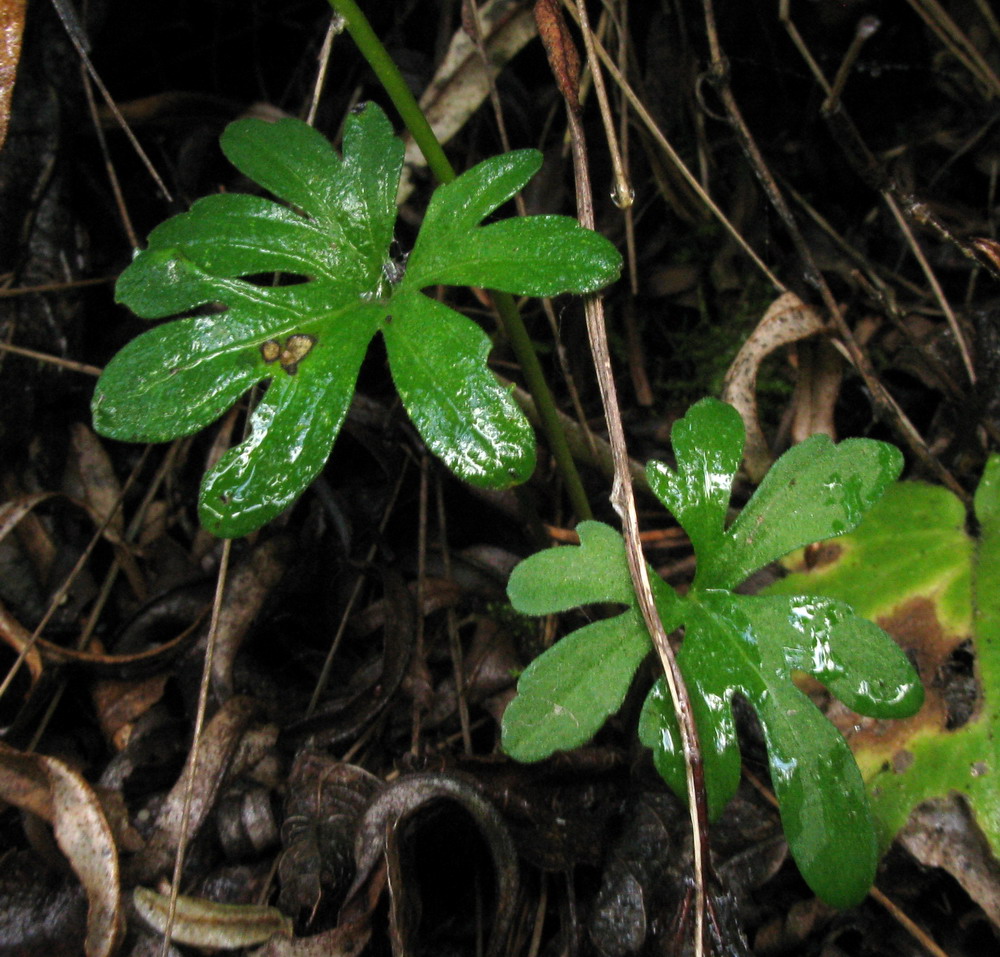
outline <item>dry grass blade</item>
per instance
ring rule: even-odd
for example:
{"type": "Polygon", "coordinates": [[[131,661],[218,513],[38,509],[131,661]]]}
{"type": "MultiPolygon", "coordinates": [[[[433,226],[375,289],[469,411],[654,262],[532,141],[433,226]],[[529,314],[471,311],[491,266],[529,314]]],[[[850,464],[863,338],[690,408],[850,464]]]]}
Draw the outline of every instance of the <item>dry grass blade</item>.
{"type": "MultiPolygon", "coordinates": [[[[487,54],[488,68],[484,66],[475,41],[463,28],[454,34],[444,59],[420,99],[420,106],[439,141],[443,144],[449,142],[481,105],[489,94],[490,79],[535,36],[535,27],[530,11],[500,0],[492,0],[479,9],[478,16],[481,32],[481,43],[487,54]]],[[[408,140],[404,168],[397,197],[403,203],[412,191],[412,170],[427,164],[415,141],[408,140]]]]}
{"type": "Polygon", "coordinates": [[[1000,95],[1000,78],[975,44],[957,24],[937,0],[906,0],[956,58],[981,85],[993,96],[1000,95]]]}
{"type": "MultiPolygon", "coordinates": [[[[638,118],[685,181],[715,218],[728,232],[761,273],[779,293],[787,289],[784,284],[770,269],[704,188],[699,180],[691,171],[655,121],[643,102],[619,70],[610,55],[597,39],[593,37],[592,42],[594,52],[635,111],[638,118]]],[[[576,9],[572,0],[563,0],[565,6],[577,18],[576,9]]]]}
{"type": "Polygon", "coordinates": [[[100,377],[102,369],[88,364],[65,359],[8,343],[0,342],[0,351],[5,351],[31,358],[49,364],[94,377],[100,377]]]}
{"type": "Polygon", "coordinates": [[[213,658],[227,578],[232,541],[226,538],[222,546],[212,613],[206,645],[191,747],[188,764],[192,772],[183,777],[184,787],[170,896],[161,948],[161,957],[169,957],[171,933],[176,914],[178,893],[182,877],[196,784],[195,774],[198,764],[211,682],[213,658]]]}
{"type": "Polygon", "coordinates": [[[0,149],[5,142],[10,118],[11,105],[18,63],[19,63],[26,5],[26,0],[1,0],[0,5],[0,149]]]}
{"type": "MultiPolygon", "coordinates": [[[[95,532],[61,585],[52,596],[48,608],[17,657],[0,686],[0,699],[5,695],[18,672],[63,601],[100,541],[104,538],[116,546],[122,546],[121,539],[110,531],[109,527],[122,503],[124,496],[138,476],[149,453],[148,446],[114,506],[106,515],[102,516],[90,506],[83,502],[76,503],[90,515],[96,526],[95,532]]],[[[42,502],[57,497],[58,493],[40,493],[0,507],[0,538],[8,534],[21,518],[42,502]]]]}
{"type": "Polygon", "coordinates": [[[53,4],[83,65],[101,94],[105,102],[135,151],[137,155],[165,199],[169,202],[173,202],[173,196],[127,122],[122,115],[110,93],[98,74],[90,58],[88,51],[89,44],[83,29],[73,8],[64,0],[53,0],[53,4]]]}
{"type": "Polygon", "coordinates": [[[743,116],[729,83],[728,64],[720,43],[712,0],[702,0],[702,4],[711,54],[711,77],[742,150],[762,187],[769,201],[777,212],[800,258],[809,281],[818,288],[823,304],[840,338],[840,344],[848,359],[862,377],[878,413],[892,424],[898,436],[931,473],[963,500],[968,500],[968,495],[959,483],[930,450],[919,432],[879,379],[869,358],[857,341],[831,288],[817,264],[816,259],[743,116]]]}
{"type": "MultiPolygon", "coordinates": [[[[607,425],[614,464],[614,483],[611,500],[622,521],[629,568],[643,618],[663,667],[667,684],[678,720],[685,760],[689,811],[693,836],[695,905],[694,953],[698,957],[704,953],[706,904],[705,868],[709,866],[707,832],[707,801],[703,778],[701,753],[687,690],[655,605],[641,544],[625,436],[610,357],[602,303],[598,296],[588,296],[584,302],[588,335],[607,425]]],[[[579,220],[585,227],[594,229],[595,221],[583,129],[580,118],[576,91],[565,99],[571,134],[579,220]]],[[[575,56],[560,48],[572,44],[564,27],[547,30],[540,28],[553,71],[557,76],[575,56]]],[[[586,8],[581,1],[577,9],[592,72],[600,70],[589,27],[586,8]]],[[[535,6],[547,15],[558,15],[552,0],[542,0],[535,6]]],[[[560,88],[566,81],[565,74],[559,82],[560,88]]]]}

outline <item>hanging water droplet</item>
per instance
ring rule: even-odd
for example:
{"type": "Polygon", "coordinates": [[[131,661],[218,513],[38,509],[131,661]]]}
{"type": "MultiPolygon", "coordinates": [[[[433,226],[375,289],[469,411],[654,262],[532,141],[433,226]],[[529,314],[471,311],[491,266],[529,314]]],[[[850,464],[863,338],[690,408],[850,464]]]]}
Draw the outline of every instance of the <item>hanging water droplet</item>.
{"type": "Polygon", "coordinates": [[[620,209],[627,209],[631,207],[634,201],[635,194],[633,189],[626,183],[617,181],[610,194],[612,202],[620,209]]]}

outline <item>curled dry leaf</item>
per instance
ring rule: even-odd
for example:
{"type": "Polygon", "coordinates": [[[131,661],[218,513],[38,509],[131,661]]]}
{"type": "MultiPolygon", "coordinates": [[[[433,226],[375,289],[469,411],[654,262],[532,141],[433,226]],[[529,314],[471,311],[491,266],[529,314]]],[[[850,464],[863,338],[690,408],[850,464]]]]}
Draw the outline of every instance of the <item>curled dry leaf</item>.
{"type": "MultiPolygon", "coordinates": [[[[620,957],[639,952],[674,952],[669,945],[679,939],[690,939],[690,931],[683,926],[688,919],[690,884],[686,862],[691,851],[682,810],[672,796],[659,792],[645,792],[627,801],[623,823],[604,864],[600,888],[588,923],[591,940],[602,957],[620,957]],[[680,854],[664,855],[663,847],[685,848],[680,854]],[[673,918],[669,923],[661,916],[673,913],[673,918]]],[[[750,951],[738,922],[740,899],[774,870],[774,856],[769,847],[754,853],[761,859],[752,863],[749,887],[729,878],[727,861],[715,872],[709,892],[709,925],[715,953],[735,957],[749,957],[750,951]]]]}
{"type": "Polygon", "coordinates": [[[42,674],[43,668],[43,663],[40,651],[36,644],[30,643],[31,633],[9,611],[0,601],[0,640],[14,651],[18,655],[24,654],[24,660],[29,670],[31,678],[31,688],[35,686],[42,674]]]}
{"type": "Polygon", "coordinates": [[[739,411],[746,430],[744,453],[744,464],[748,474],[756,482],[760,481],[774,460],[760,425],[756,396],[756,382],[759,368],[764,359],[778,348],[822,331],[825,326],[819,313],[790,291],[777,298],[770,306],[754,331],[741,348],[726,375],[721,398],[739,411]]]}
{"type": "Polygon", "coordinates": [[[132,654],[106,654],[102,651],[82,651],[57,645],[42,639],[35,641],[46,662],[87,667],[99,675],[127,679],[139,678],[161,671],[189,647],[195,638],[210,609],[206,606],[188,627],[160,646],[132,654]]]}
{"type": "MultiPolygon", "coordinates": [[[[0,540],[6,537],[17,525],[27,515],[44,502],[54,499],[61,499],[84,510],[96,526],[101,527],[104,517],[89,503],[55,492],[41,492],[21,496],[6,502],[0,508],[0,540]]],[[[104,529],[103,536],[120,554],[123,544],[119,536],[110,529],[104,529]]]]}
{"type": "Polygon", "coordinates": [[[115,953],[123,930],[118,855],[111,829],[97,796],[86,781],[62,762],[42,755],[22,753],[0,743],[0,799],[38,816],[52,825],[56,841],[86,891],[88,902],[87,929],[83,949],[88,957],[102,957],[115,953]]]}
{"type": "MultiPolygon", "coordinates": [[[[71,452],[67,490],[75,497],[82,499],[107,527],[117,540],[124,541],[125,529],[125,518],[121,507],[122,489],[109,456],[99,438],[84,424],[78,423],[71,427],[71,452]]],[[[141,600],[145,600],[147,593],[145,581],[132,552],[127,548],[118,549],[116,556],[135,595],[141,600]]]]}
{"type": "Polygon", "coordinates": [[[297,914],[304,910],[316,912],[325,886],[328,891],[348,878],[353,872],[354,835],[360,818],[382,785],[380,780],[360,767],[340,762],[322,751],[307,749],[297,753],[289,779],[285,822],[281,832],[285,848],[281,856],[278,870],[281,886],[280,904],[288,913],[297,914]]]}
{"type": "MultiPolygon", "coordinates": [[[[511,635],[490,618],[483,616],[475,616],[475,626],[469,649],[463,660],[464,688],[465,698],[468,704],[481,706],[492,715],[499,725],[504,710],[514,693],[515,676],[523,670],[524,665],[517,653],[511,635]]],[[[457,700],[454,678],[448,677],[436,690],[433,710],[425,717],[425,726],[430,728],[438,727],[456,712],[457,700]]]]}
{"type": "MultiPolygon", "coordinates": [[[[266,906],[224,904],[179,894],[171,930],[171,938],[174,942],[205,948],[233,949],[263,944],[276,934],[291,936],[293,923],[276,908],[266,906]]],[[[137,887],[133,893],[133,902],[138,913],[149,925],[162,934],[168,925],[169,897],[143,887],[137,887]]]]}
{"type": "MultiPolygon", "coordinates": [[[[38,582],[45,583],[50,581],[52,569],[59,552],[59,547],[55,540],[51,531],[37,514],[28,514],[22,518],[17,527],[17,542],[34,570],[38,582]]],[[[7,471],[0,479],[0,487],[7,501],[24,497],[25,493],[19,472],[7,471]]]]}
{"type": "Polygon", "coordinates": [[[165,643],[139,652],[120,654],[107,654],[100,650],[83,651],[58,645],[41,638],[31,641],[32,635],[0,602],[0,640],[19,655],[23,655],[31,677],[29,692],[35,690],[42,675],[45,664],[82,666],[101,676],[107,676],[109,680],[95,683],[93,694],[102,727],[109,740],[119,749],[126,744],[132,722],[158,700],[167,677],[163,672],[176,657],[188,648],[197,636],[199,628],[210,608],[203,603],[193,622],[165,643]],[[136,683],[135,679],[141,678],[151,675],[146,682],[136,683]]]}
{"type": "Polygon", "coordinates": [[[900,843],[924,866],[942,868],[954,877],[970,896],[983,910],[996,927],[1000,927],[1000,862],[992,854],[988,843],[974,820],[966,803],[954,792],[947,796],[926,802],[913,811],[906,826],[899,836],[900,843]]]}
{"type": "Polygon", "coordinates": [[[790,431],[792,442],[796,444],[815,434],[824,434],[836,439],[834,414],[843,376],[843,361],[831,343],[823,338],[800,345],[798,353],[798,372],[791,402],[792,420],[790,431]]]}
{"type": "Polygon", "coordinates": [[[161,699],[170,676],[164,673],[137,681],[104,680],[96,682],[91,693],[102,732],[115,749],[120,752],[126,748],[132,735],[136,720],[146,713],[161,699]]]}
{"type": "Polygon", "coordinates": [[[205,726],[197,756],[197,768],[193,765],[191,754],[178,780],[167,797],[160,811],[153,834],[144,853],[134,861],[135,875],[138,881],[150,881],[167,870],[180,840],[185,792],[190,785],[193,789],[187,826],[189,835],[196,834],[213,806],[224,779],[233,771],[233,757],[257,710],[256,702],[246,697],[236,696],[227,701],[205,726]]]}
{"type": "Polygon", "coordinates": [[[124,517],[119,507],[122,491],[109,457],[103,445],[96,435],[85,424],[77,423],[70,428],[71,446],[70,475],[68,479],[70,486],[68,491],[88,502],[97,514],[109,521],[110,528],[120,537],[124,534],[124,517]]]}
{"type": "Polygon", "coordinates": [[[101,535],[115,550],[116,557],[123,568],[128,574],[134,590],[140,595],[142,591],[141,577],[136,568],[135,562],[128,548],[119,536],[109,527],[102,527],[105,519],[90,503],[55,492],[42,492],[18,496],[0,505],[0,542],[4,539],[40,505],[51,500],[61,500],[83,510],[88,516],[96,527],[102,529],[101,535]]]}
{"type": "Polygon", "coordinates": [[[241,782],[236,786],[229,789],[220,801],[216,819],[219,841],[228,860],[246,860],[253,857],[258,858],[279,843],[279,827],[272,801],[271,789],[262,785],[241,782]]]}
{"type": "Polygon", "coordinates": [[[378,864],[389,861],[392,928],[396,953],[413,953],[415,943],[407,938],[413,933],[407,921],[407,902],[398,898],[410,884],[405,880],[396,881],[405,865],[402,847],[404,829],[419,813],[442,801],[457,804],[471,817],[489,849],[493,862],[496,884],[496,904],[488,946],[484,949],[488,957],[496,957],[503,952],[515,912],[518,884],[517,860],[513,842],[504,820],[491,802],[484,798],[474,781],[459,775],[431,772],[422,772],[404,776],[386,786],[375,798],[365,813],[357,830],[355,847],[356,877],[348,896],[348,905],[377,873],[378,864]]]}
{"type": "Polygon", "coordinates": [[[380,614],[360,616],[366,625],[361,634],[366,634],[372,621],[379,621],[383,630],[383,647],[381,668],[364,687],[350,689],[350,699],[320,708],[314,715],[284,727],[285,740],[302,740],[305,736],[313,747],[329,747],[355,737],[364,728],[384,709],[400,687],[409,670],[415,637],[413,597],[399,574],[384,572],[385,595],[377,604],[380,614]]]}

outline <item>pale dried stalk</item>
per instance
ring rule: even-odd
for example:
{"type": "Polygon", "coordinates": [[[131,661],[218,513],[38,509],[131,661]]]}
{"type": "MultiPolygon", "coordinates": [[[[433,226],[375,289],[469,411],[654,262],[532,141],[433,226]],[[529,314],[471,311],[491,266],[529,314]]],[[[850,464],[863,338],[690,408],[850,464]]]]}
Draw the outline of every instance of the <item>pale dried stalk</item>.
{"type": "Polygon", "coordinates": [[[170,939],[177,911],[177,902],[189,837],[188,833],[199,755],[210,687],[216,637],[227,579],[232,540],[227,538],[223,542],[209,629],[207,637],[189,760],[191,772],[187,777],[181,814],[181,820],[175,857],[166,919],[160,951],[160,957],[168,957],[170,950],[170,939]]]}
{"type": "MultiPolygon", "coordinates": [[[[607,424],[615,469],[611,501],[622,522],[628,566],[643,618],[661,662],[678,722],[685,762],[688,803],[693,836],[693,875],[695,886],[695,925],[694,950],[696,957],[703,956],[706,901],[705,869],[708,861],[707,825],[707,805],[701,752],[687,689],[657,610],[641,544],[623,426],[611,364],[602,301],[597,295],[590,295],[584,301],[588,334],[607,424]]],[[[567,99],[567,111],[572,139],[579,221],[585,227],[593,230],[595,223],[584,136],[578,109],[567,99]]],[[[595,53],[584,1],[579,0],[577,10],[595,86],[599,88],[600,64],[595,53]]]]}
{"type": "MultiPolygon", "coordinates": [[[[612,57],[597,39],[593,37],[592,44],[594,52],[615,82],[635,112],[638,118],[685,181],[715,218],[727,231],[761,273],[780,294],[788,288],[767,266],[745,238],[706,191],[697,177],[690,170],[659,127],[635,91],[620,72],[612,57]]],[[[579,23],[579,16],[572,0],[562,0],[579,23]]]]}

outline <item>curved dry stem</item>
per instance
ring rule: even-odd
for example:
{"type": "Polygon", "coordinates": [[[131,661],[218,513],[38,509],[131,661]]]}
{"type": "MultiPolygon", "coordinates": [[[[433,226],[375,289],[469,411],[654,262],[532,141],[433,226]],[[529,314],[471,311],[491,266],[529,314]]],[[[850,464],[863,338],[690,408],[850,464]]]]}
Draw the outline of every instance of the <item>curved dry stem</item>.
{"type": "Polygon", "coordinates": [[[189,837],[188,832],[196,780],[194,769],[198,767],[199,754],[211,683],[212,667],[223,597],[227,580],[232,541],[226,538],[223,542],[203,663],[191,748],[188,763],[193,771],[187,777],[181,815],[181,820],[174,862],[166,921],[160,952],[161,957],[169,957],[171,932],[176,916],[177,902],[189,837]]]}

